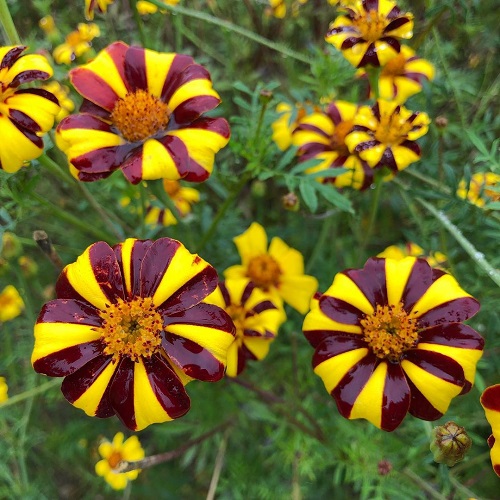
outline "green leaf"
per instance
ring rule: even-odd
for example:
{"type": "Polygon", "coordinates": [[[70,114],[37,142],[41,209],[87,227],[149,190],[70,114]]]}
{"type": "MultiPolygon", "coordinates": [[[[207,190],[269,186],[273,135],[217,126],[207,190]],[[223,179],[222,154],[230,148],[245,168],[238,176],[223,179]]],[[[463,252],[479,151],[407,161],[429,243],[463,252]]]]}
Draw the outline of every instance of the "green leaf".
{"type": "Polygon", "coordinates": [[[298,148],[294,146],[292,146],[284,153],[276,165],[275,170],[280,171],[278,170],[283,170],[286,166],[290,165],[296,156],[296,155],[298,148]]]}
{"type": "Polygon", "coordinates": [[[313,214],[317,210],[318,202],[317,194],[315,188],[312,183],[312,182],[304,178],[300,181],[299,185],[299,189],[302,197],[304,201],[309,208],[313,214]]]}
{"type": "Polygon", "coordinates": [[[290,171],[291,174],[296,174],[305,172],[306,170],[314,167],[318,165],[324,161],[325,160],[314,158],[311,159],[303,162],[298,163],[295,167],[293,167],[290,171]]]}
{"type": "Polygon", "coordinates": [[[335,206],[342,210],[350,213],[354,213],[352,206],[351,201],[348,199],[335,188],[332,186],[318,183],[317,189],[324,198],[335,206]]]}

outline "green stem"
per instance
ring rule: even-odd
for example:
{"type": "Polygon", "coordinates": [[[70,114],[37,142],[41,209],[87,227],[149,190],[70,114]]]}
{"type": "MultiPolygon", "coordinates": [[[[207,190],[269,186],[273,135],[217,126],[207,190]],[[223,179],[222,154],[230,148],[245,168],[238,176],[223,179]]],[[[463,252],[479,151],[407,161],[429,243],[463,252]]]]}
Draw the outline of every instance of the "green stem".
{"type": "Polygon", "coordinates": [[[318,238],[315,243],[312,253],[306,265],[306,272],[309,273],[320,256],[328,240],[331,236],[332,229],[337,221],[336,220],[337,211],[333,211],[333,213],[324,221],[318,238]]]}
{"type": "Polygon", "coordinates": [[[159,0],[148,0],[153,4],[163,9],[169,10],[175,13],[183,14],[188,17],[195,18],[216,26],[220,29],[225,29],[231,31],[260,44],[291,58],[310,65],[314,60],[281,44],[276,43],[251,31],[241,27],[232,23],[197,10],[165,4],[159,0]]]}
{"type": "Polygon", "coordinates": [[[132,11],[133,15],[138,31],[140,40],[143,47],[146,48],[148,47],[147,41],[144,30],[143,22],[139,13],[137,9],[136,0],[129,0],[129,4],[132,11]]]}
{"type": "Polygon", "coordinates": [[[437,219],[450,233],[455,239],[469,255],[474,262],[500,287],[500,272],[496,269],[486,260],[485,256],[476,249],[462,233],[458,227],[454,225],[444,213],[436,208],[426,201],[417,197],[416,201],[421,205],[437,219]]]}
{"type": "Polygon", "coordinates": [[[16,45],[21,45],[21,40],[18,33],[9,10],[6,0],[0,0],[0,22],[4,29],[6,36],[7,44],[16,45]]]}
{"type": "Polygon", "coordinates": [[[371,238],[377,217],[380,204],[381,195],[383,182],[383,177],[379,172],[379,175],[376,175],[375,182],[375,187],[372,200],[370,211],[370,217],[368,225],[361,243],[359,255],[364,263],[364,253],[370,239],[371,238]]]}
{"type": "Polygon", "coordinates": [[[407,467],[401,472],[405,475],[418,485],[421,490],[427,492],[433,498],[437,500],[447,500],[446,496],[442,495],[437,491],[423,479],[410,469],[407,467]]]}
{"type": "Polygon", "coordinates": [[[109,234],[70,214],[48,201],[42,196],[32,191],[31,195],[34,199],[51,211],[51,213],[60,219],[71,224],[86,233],[100,240],[109,242],[113,242],[113,238],[110,238],[109,234]]]}
{"type": "Polygon", "coordinates": [[[379,98],[379,82],[380,68],[368,66],[366,69],[370,85],[370,89],[374,96],[376,102],[379,98]]]}
{"type": "Polygon", "coordinates": [[[30,398],[43,393],[52,388],[55,387],[62,382],[56,378],[45,383],[41,385],[28,390],[11,397],[2,403],[0,403],[0,410],[1,410],[9,406],[13,405],[30,398]]]}

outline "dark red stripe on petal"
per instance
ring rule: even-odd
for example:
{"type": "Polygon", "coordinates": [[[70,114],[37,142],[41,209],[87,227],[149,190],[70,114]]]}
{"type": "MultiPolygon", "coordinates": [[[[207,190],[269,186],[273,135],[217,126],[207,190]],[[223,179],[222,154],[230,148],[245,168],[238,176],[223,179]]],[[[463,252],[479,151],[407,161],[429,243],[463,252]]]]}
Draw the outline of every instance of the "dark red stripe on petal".
{"type": "Polygon", "coordinates": [[[92,71],[84,67],[79,67],[70,71],[70,78],[71,82],[79,93],[84,97],[98,106],[105,109],[110,112],[112,111],[119,97],[106,81],[92,71]]]}
{"type": "Polygon", "coordinates": [[[59,124],[56,131],[78,129],[84,129],[102,131],[114,133],[111,128],[110,124],[104,121],[98,117],[87,113],[81,113],[79,114],[71,115],[63,119],[59,124]]]}
{"type": "Polygon", "coordinates": [[[11,120],[12,125],[16,127],[21,133],[37,147],[42,150],[44,146],[43,142],[43,139],[36,134],[36,133],[29,130],[20,125],[15,121],[11,120]]]}
{"type": "Polygon", "coordinates": [[[179,418],[188,412],[190,408],[190,399],[186,392],[182,383],[164,359],[159,355],[154,355],[152,358],[143,360],[144,366],[146,370],[151,387],[160,404],[171,418],[179,418]]]}
{"type": "Polygon", "coordinates": [[[414,264],[403,292],[402,297],[402,301],[404,308],[407,312],[411,312],[413,307],[426,291],[432,283],[445,273],[443,271],[431,268],[431,267],[425,259],[417,259],[414,264]]]}
{"type": "Polygon", "coordinates": [[[68,270],[64,269],[59,276],[55,286],[56,296],[60,299],[71,299],[89,304],[73,287],[70,283],[67,277],[67,271],[68,270]]]}
{"type": "Polygon", "coordinates": [[[165,351],[174,364],[178,366],[189,377],[204,381],[212,382],[220,380],[224,374],[224,365],[220,362],[207,350],[198,344],[190,340],[167,332],[162,339],[162,346],[165,351]]]}
{"type": "Polygon", "coordinates": [[[258,314],[268,310],[276,310],[278,309],[271,301],[267,300],[259,303],[254,306],[252,310],[253,313],[258,314]]]}
{"type": "Polygon", "coordinates": [[[336,126],[342,121],[342,117],[339,109],[335,102],[331,102],[328,106],[326,110],[326,113],[330,118],[336,126]]]}
{"type": "Polygon", "coordinates": [[[110,176],[113,172],[93,173],[88,173],[81,171],[79,171],[77,175],[78,175],[78,179],[83,182],[93,182],[99,180],[105,179],[110,176]]]}
{"type": "Polygon", "coordinates": [[[415,141],[405,140],[400,145],[410,150],[416,154],[416,155],[421,156],[421,151],[420,147],[415,141]]]}
{"type": "Polygon", "coordinates": [[[181,73],[184,69],[190,65],[194,64],[193,58],[189,56],[178,54],[176,54],[172,62],[165,80],[161,94],[161,98],[164,102],[168,103],[171,97],[178,87],[178,78],[181,73]]]}
{"type": "Polygon", "coordinates": [[[439,325],[464,321],[473,316],[479,311],[480,307],[479,302],[475,299],[471,297],[462,297],[445,303],[431,309],[420,317],[418,319],[419,326],[424,327],[439,325]]]}
{"type": "Polygon", "coordinates": [[[378,10],[379,4],[378,0],[363,0],[362,5],[363,3],[363,9],[367,12],[369,12],[373,10],[377,12],[378,10]]]}
{"type": "Polygon", "coordinates": [[[178,106],[176,108],[174,112],[175,121],[181,126],[189,124],[200,117],[204,113],[213,109],[219,105],[220,99],[213,96],[201,95],[188,99],[178,106]]]}
{"type": "Polygon", "coordinates": [[[119,41],[113,43],[106,48],[106,51],[113,61],[116,68],[121,77],[122,80],[127,88],[128,92],[132,90],[128,85],[127,79],[125,75],[125,71],[124,67],[126,54],[129,49],[129,46],[123,42],[119,41]]]}
{"type": "Polygon", "coordinates": [[[347,270],[343,272],[345,274],[353,281],[366,297],[372,306],[376,308],[376,305],[387,305],[386,275],[385,272],[385,259],[377,258],[370,258],[367,261],[363,269],[356,270],[356,269],[347,270]]]}
{"type": "MultiPolygon", "coordinates": [[[[353,37],[346,38],[343,42],[341,46],[341,50],[346,50],[351,48],[360,43],[364,43],[364,39],[361,38],[357,36],[351,36],[353,37]]],[[[348,31],[352,31],[357,33],[357,30],[352,29],[354,30],[345,30],[348,31]]]]}
{"type": "Polygon", "coordinates": [[[410,379],[407,379],[407,382],[410,389],[411,398],[410,402],[409,413],[415,417],[423,420],[430,421],[436,420],[440,418],[443,414],[436,409],[432,405],[415,386],[410,379]]]}
{"type": "MultiPolygon", "coordinates": [[[[371,140],[367,141],[361,142],[355,146],[354,151],[358,153],[372,148],[379,145],[381,143],[377,140],[371,140]]],[[[354,130],[355,130],[359,127],[354,127],[353,131],[354,130]]]]}
{"type": "Polygon", "coordinates": [[[254,283],[249,281],[245,287],[245,289],[243,290],[240,302],[241,305],[245,305],[247,301],[250,297],[255,287],[254,283]]]}
{"type": "Polygon", "coordinates": [[[134,92],[140,89],[147,91],[148,87],[145,56],[145,51],[142,47],[133,46],[128,48],[125,54],[124,71],[125,80],[130,91],[134,92]]]}
{"type": "Polygon", "coordinates": [[[381,424],[381,428],[386,431],[392,431],[399,426],[408,412],[410,404],[410,388],[407,382],[404,372],[399,364],[387,363],[388,370],[387,372],[383,394],[381,424]]]}
{"type": "Polygon", "coordinates": [[[255,330],[248,329],[244,329],[243,333],[245,337],[259,337],[263,339],[272,339],[276,337],[276,335],[270,331],[266,330],[264,332],[260,332],[255,330]]]}
{"type": "Polygon", "coordinates": [[[65,377],[61,387],[61,390],[66,399],[71,403],[73,403],[77,400],[87,391],[112,361],[112,356],[106,356],[102,355],[94,358],[74,373],[65,377]]]}
{"type": "Polygon", "coordinates": [[[134,394],[134,372],[135,364],[129,357],[124,357],[119,362],[118,366],[111,382],[108,397],[112,407],[120,420],[131,430],[136,430],[137,426],[135,417],[134,394]]]}
{"type": "Polygon", "coordinates": [[[369,167],[369,166],[365,161],[361,160],[361,163],[364,175],[363,183],[362,184],[359,188],[360,191],[368,188],[372,185],[374,177],[373,169],[369,167]]]}
{"type": "Polygon", "coordinates": [[[335,399],[338,409],[342,416],[349,418],[353,405],[361,392],[372,375],[378,363],[376,358],[373,354],[369,353],[352,368],[347,373],[333,390],[331,394],[335,399]]]}
{"type": "Polygon", "coordinates": [[[352,325],[360,325],[360,319],[364,318],[364,313],[346,301],[329,296],[323,295],[318,303],[321,310],[326,316],[335,321],[340,323],[352,325]]]}
{"type": "Polygon", "coordinates": [[[97,149],[71,159],[71,162],[75,168],[88,174],[112,173],[121,166],[125,158],[131,149],[131,145],[127,144],[122,146],[113,146],[97,149]]]}
{"type": "Polygon", "coordinates": [[[380,167],[384,167],[384,166],[388,168],[394,172],[398,172],[398,167],[392,149],[389,147],[387,147],[382,155],[380,162],[373,168],[380,167]]]}
{"type": "Polygon", "coordinates": [[[459,348],[481,350],[484,348],[484,339],[473,329],[470,326],[459,323],[450,323],[452,324],[440,325],[429,328],[419,333],[419,343],[427,343],[459,348]]]}
{"type": "Polygon", "coordinates": [[[44,89],[20,89],[15,92],[15,95],[19,95],[28,94],[39,96],[59,105],[59,102],[57,98],[50,92],[44,89]]]}
{"type": "MultiPolygon", "coordinates": [[[[390,22],[386,27],[384,30],[384,34],[390,34],[390,32],[398,29],[402,26],[409,23],[410,19],[407,17],[398,17],[390,22]]],[[[388,15],[387,17],[390,19],[388,15]]]]}
{"type": "Polygon", "coordinates": [[[28,83],[37,80],[44,80],[48,79],[51,75],[45,71],[35,70],[29,70],[18,73],[8,87],[14,88],[19,86],[19,85],[28,83]]]}
{"type": "Polygon", "coordinates": [[[122,280],[122,276],[112,248],[106,242],[97,242],[90,247],[89,252],[89,257],[96,280],[100,287],[104,295],[108,298],[111,303],[115,303],[118,298],[124,299],[124,288],[122,280]]]}
{"type": "Polygon", "coordinates": [[[327,338],[333,335],[335,335],[335,331],[315,330],[309,330],[307,331],[303,331],[304,335],[313,348],[315,348],[322,342],[327,338]]]}
{"type": "Polygon", "coordinates": [[[358,68],[370,65],[377,67],[381,65],[378,56],[378,48],[379,42],[371,42],[367,48],[366,51],[361,60],[358,64],[358,68]]]}
{"type": "Polygon", "coordinates": [[[66,348],[39,359],[33,363],[33,367],[36,372],[55,377],[61,377],[70,375],[98,356],[101,357],[106,344],[99,340],[84,343],[66,348]]]}
{"type": "Polygon", "coordinates": [[[164,153],[170,155],[179,173],[179,177],[184,177],[188,174],[190,166],[190,160],[187,148],[182,139],[175,136],[167,135],[165,137],[156,139],[168,150],[164,153]]]}
{"type": "Polygon", "coordinates": [[[130,183],[135,185],[142,181],[143,175],[143,158],[144,150],[142,146],[135,150],[133,154],[121,165],[121,169],[124,175],[130,183]]]}
{"type": "Polygon", "coordinates": [[[87,325],[99,328],[102,324],[102,320],[97,309],[85,301],[69,299],[57,299],[49,302],[44,305],[37,319],[37,323],[62,323],[87,325]]]}
{"type": "Polygon", "coordinates": [[[110,112],[86,99],[84,99],[80,107],[80,113],[87,113],[101,118],[110,122],[111,120],[110,116],[110,112]]]}
{"type": "Polygon", "coordinates": [[[360,336],[336,333],[324,338],[323,341],[318,344],[312,360],[312,366],[315,367],[321,363],[338,355],[346,352],[367,347],[367,345],[360,336]]]}
{"type": "Polygon", "coordinates": [[[11,67],[27,47],[20,45],[19,46],[15,46],[10,49],[4,56],[0,64],[0,70],[4,68],[11,67]]]}
{"type": "Polygon", "coordinates": [[[221,308],[215,305],[203,303],[200,303],[188,309],[179,311],[175,314],[171,314],[171,309],[163,308],[158,309],[164,320],[164,328],[168,331],[169,325],[180,324],[188,324],[209,327],[214,329],[221,330],[234,335],[234,325],[229,315],[221,308]]]}
{"type": "Polygon", "coordinates": [[[219,287],[223,298],[224,299],[225,307],[231,305],[231,301],[229,293],[224,281],[223,281],[219,283],[219,287]]]}
{"type": "Polygon", "coordinates": [[[489,410],[500,412],[500,384],[488,387],[482,394],[480,400],[483,407],[489,410]]]}

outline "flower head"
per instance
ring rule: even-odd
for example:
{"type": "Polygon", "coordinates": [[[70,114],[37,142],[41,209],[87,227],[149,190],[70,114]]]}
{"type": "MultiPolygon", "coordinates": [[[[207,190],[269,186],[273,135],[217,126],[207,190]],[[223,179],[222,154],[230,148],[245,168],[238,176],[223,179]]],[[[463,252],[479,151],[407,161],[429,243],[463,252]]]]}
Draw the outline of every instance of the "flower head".
{"type": "Polygon", "coordinates": [[[482,207],[487,203],[491,201],[500,201],[500,175],[490,172],[483,173],[479,172],[472,175],[470,182],[468,187],[465,179],[461,180],[457,190],[457,196],[463,199],[465,199],[477,206],[482,207]]]}
{"type": "Polygon", "coordinates": [[[85,0],[85,18],[88,20],[93,20],[94,16],[94,11],[97,9],[98,12],[103,13],[107,12],[107,7],[115,1],[113,0],[85,0]]]}
{"type": "Polygon", "coordinates": [[[141,471],[138,469],[123,473],[118,472],[117,469],[121,461],[133,462],[141,460],[145,457],[145,453],[137,436],[132,436],[124,441],[124,434],[121,431],[114,436],[112,443],[106,440],[101,443],[98,448],[98,452],[103,459],[96,463],[95,468],[96,474],[104,479],[113,489],[118,490],[125,489],[129,481],[135,480],[141,471]]]}
{"type": "Polygon", "coordinates": [[[354,125],[351,132],[344,139],[351,153],[356,153],[373,168],[379,168],[386,167],[395,173],[406,168],[412,163],[418,161],[420,157],[420,148],[415,141],[427,133],[430,120],[426,113],[412,112],[401,106],[395,101],[378,100],[374,107],[362,106],[354,119],[354,125]]]}
{"type": "Polygon", "coordinates": [[[57,123],[67,116],[73,111],[75,106],[73,102],[69,96],[69,89],[66,85],[62,85],[54,79],[41,87],[55,95],[59,102],[60,110],[56,117],[57,123]]]}
{"type": "Polygon", "coordinates": [[[409,256],[417,257],[425,259],[431,267],[441,266],[445,264],[448,258],[441,252],[432,252],[427,255],[423,248],[414,243],[409,242],[404,245],[391,245],[378,254],[377,257],[389,258],[399,260],[409,256]]]}
{"type": "Polygon", "coordinates": [[[234,238],[235,242],[243,264],[229,267],[224,273],[225,279],[246,278],[251,280],[255,286],[268,293],[273,297],[273,301],[280,301],[280,298],[303,314],[308,311],[311,298],[316,291],[318,284],[316,278],[304,274],[304,266],[303,257],[300,252],[286,245],[281,238],[275,237],[271,240],[269,248],[266,232],[260,224],[253,222],[245,232],[234,238]]]}
{"type": "Polygon", "coordinates": [[[7,385],[5,377],[0,377],[0,404],[7,400],[8,400],[8,385],[7,385]]]}
{"type": "Polygon", "coordinates": [[[356,104],[343,101],[332,101],[325,112],[316,112],[303,117],[294,130],[292,137],[294,145],[299,147],[298,154],[301,161],[306,161],[314,158],[322,161],[317,165],[305,171],[311,174],[329,169],[344,168],[348,171],[335,177],[326,176],[317,180],[324,182],[331,182],[339,188],[348,187],[361,190],[371,186],[373,179],[373,173],[369,166],[356,155],[350,153],[345,142],[346,135],[352,130],[357,110],[356,104]]]}
{"type": "Polygon", "coordinates": [[[191,407],[184,385],[191,380],[216,381],[223,377],[227,350],[234,338],[234,326],[229,316],[221,308],[200,302],[217,287],[217,275],[214,269],[197,255],[193,255],[177,240],[162,238],[155,241],[130,239],[112,247],[103,242],[92,244],[76,262],[65,267],[56,284],[57,299],[47,303],[42,309],[35,325],[35,343],[32,360],[35,371],[51,376],[65,377],[61,389],[67,400],[90,415],[105,418],[116,414],[129,429],[139,430],[153,423],[167,421],[184,415],[191,407]]]}
{"type": "Polygon", "coordinates": [[[280,304],[275,304],[270,296],[259,289],[247,279],[229,279],[219,284],[219,287],[204,301],[221,307],[231,316],[236,328],[236,335],[235,340],[228,350],[226,375],[233,377],[239,375],[245,368],[248,360],[261,360],[267,356],[271,343],[276,336],[280,325],[286,320],[286,315],[280,304]]]}
{"type": "MultiPolygon", "coordinates": [[[[158,11],[158,7],[150,2],[143,0],[138,0],[136,6],[137,4],[137,9],[140,15],[146,15],[155,13],[158,11]]],[[[181,0],[163,0],[163,3],[167,5],[176,6],[181,0]]],[[[159,12],[164,12],[163,10],[159,12]]]]}
{"type": "Polygon", "coordinates": [[[0,136],[2,140],[2,146],[0,150],[0,168],[10,173],[16,172],[22,167],[24,162],[35,159],[41,155],[44,147],[42,136],[52,128],[55,117],[59,111],[58,100],[47,90],[33,88],[19,89],[20,85],[38,80],[45,80],[52,76],[53,71],[46,58],[37,54],[20,55],[27,47],[21,46],[0,47],[0,136]]]}
{"type": "Polygon", "coordinates": [[[0,323],[6,322],[14,319],[20,315],[24,309],[24,303],[19,293],[16,288],[12,285],[7,285],[0,293],[0,323]]]}
{"type": "Polygon", "coordinates": [[[276,112],[280,115],[272,124],[272,129],[273,131],[272,138],[279,149],[283,151],[289,148],[292,144],[292,134],[295,129],[302,119],[307,113],[305,106],[301,104],[296,104],[295,109],[288,103],[282,102],[277,105],[276,112]]]}
{"type": "MultiPolygon", "coordinates": [[[[428,61],[417,56],[410,47],[403,45],[399,53],[392,58],[383,66],[378,80],[379,94],[382,99],[404,103],[409,97],[420,92],[424,83],[433,79],[435,72],[433,65],[428,61]]],[[[362,76],[366,76],[365,70],[360,70],[362,76]]]]}
{"type": "Polygon", "coordinates": [[[196,189],[183,186],[177,181],[163,180],[163,185],[166,192],[171,199],[177,210],[175,216],[169,208],[161,208],[155,205],[151,205],[147,208],[147,212],[145,222],[152,225],[159,224],[166,226],[175,225],[179,217],[184,218],[191,212],[193,204],[198,202],[200,198],[200,193],[196,189]]]}
{"type": "Polygon", "coordinates": [[[91,41],[95,38],[100,36],[100,30],[97,24],[93,23],[79,23],[77,29],[68,34],[65,39],[65,42],[55,48],[53,52],[54,61],[58,64],[64,64],[68,65],[76,59],[84,55],[92,49],[91,41]]]}
{"type": "Polygon", "coordinates": [[[162,178],[198,182],[206,180],[212,171],[215,155],[229,140],[229,125],[225,119],[202,117],[204,113],[216,107],[220,101],[218,94],[213,90],[208,70],[194,63],[192,57],[170,53],[161,53],[116,42],[101,51],[93,61],[70,72],[71,83],[84,98],[80,113],[66,118],[57,127],[56,144],[66,153],[71,164],[76,169],[80,180],[93,181],[106,178],[119,168],[131,183],[162,178]]]}
{"type": "Polygon", "coordinates": [[[482,394],[480,400],[481,404],[483,407],[487,419],[492,428],[492,433],[487,441],[490,448],[490,454],[493,468],[496,474],[500,477],[500,384],[499,384],[488,387],[482,394]]]}
{"type": "Polygon", "coordinates": [[[436,420],[446,412],[453,397],[470,391],[474,379],[476,365],[482,354],[484,341],[478,333],[462,322],[475,314],[479,309],[479,303],[463,290],[452,276],[438,269],[432,269],[425,260],[408,257],[400,261],[376,258],[369,259],[362,270],[345,270],[336,275],[332,285],[317,301],[313,301],[312,310],[306,317],[303,326],[304,334],[314,348],[313,365],[315,373],[322,378],[326,389],[333,397],[342,416],[351,419],[364,418],[383,430],[391,431],[398,427],[408,412],[424,420],[436,420]]]}
{"type": "Polygon", "coordinates": [[[349,6],[344,5],[345,13],[336,18],[330,27],[325,40],[333,45],[342,52],[345,58],[356,67],[373,66],[383,66],[393,57],[400,52],[401,46],[399,40],[412,38],[413,32],[413,16],[409,13],[402,13],[395,3],[389,0],[360,0],[349,6]]]}

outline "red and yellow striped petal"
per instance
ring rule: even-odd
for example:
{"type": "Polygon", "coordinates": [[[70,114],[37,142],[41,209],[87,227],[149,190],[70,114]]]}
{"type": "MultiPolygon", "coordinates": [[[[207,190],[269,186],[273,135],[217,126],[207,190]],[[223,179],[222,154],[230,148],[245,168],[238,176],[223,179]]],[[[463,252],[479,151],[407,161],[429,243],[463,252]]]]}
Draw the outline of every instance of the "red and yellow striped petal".
{"type": "Polygon", "coordinates": [[[488,387],[482,394],[480,400],[482,406],[485,412],[486,418],[492,429],[492,434],[487,442],[491,448],[490,453],[493,469],[500,478],[500,384],[499,384],[488,387]]]}

